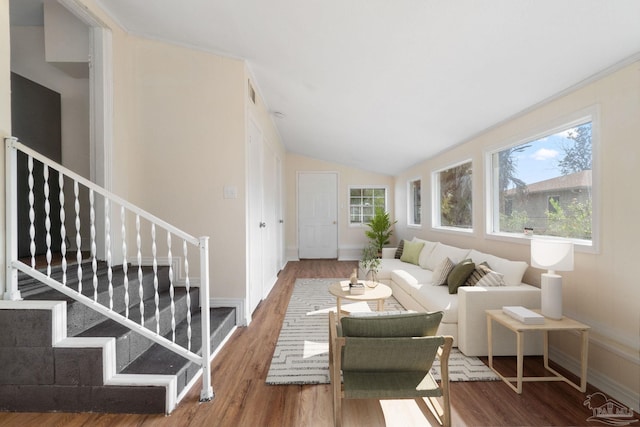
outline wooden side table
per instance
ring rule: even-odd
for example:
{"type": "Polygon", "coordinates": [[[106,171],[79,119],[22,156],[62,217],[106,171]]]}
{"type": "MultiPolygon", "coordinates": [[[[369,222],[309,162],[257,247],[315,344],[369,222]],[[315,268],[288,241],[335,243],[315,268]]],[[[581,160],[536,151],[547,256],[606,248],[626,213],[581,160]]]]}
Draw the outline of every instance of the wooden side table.
{"type": "Polygon", "coordinates": [[[487,317],[488,351],[489,367],[508,385],[517,393],[522,394],[522,382],[547,381],[563,381],[582,392],[586,391],[587,380],[588,334],[590,327],[567,317],[557,320],[545,318],[543,324],[525,324],[505,314],[502,310],[486,310],[487,317]],[[582,337],[581,354],[581,379],[579,386],[549,366],[548,353],[549,348],[548,335],[550,331],[570,331],[573,330],[580,332],[582,337]],[[505,377],[493,367],[493,354],[492,325],[494,321],[504,326],[516,334],[517,342],[517,377],[505,377]],[[528,331],[542,331],[544,335],[543,352],[544,368],[555,375],[552,376],[523,377],[523,362],[524,334],[528,331]]]}
{"type": "Polygon", "coordinates": [[[365,294],[350,294],[349,289],[349,280],[344,280],[342,281],[332,283],[329,287],[329,292],[337,298],[337,307],[338,318],[349,313],[342,310],[341,307],[341,300],[344,299],[360,301],[373,301],[377,300],[377,311],[384,311],[384,301],[392,295],[392,291],[390,287],[381,283],[377,283],[374,287],[370,287],[372,282],[365,281],[365,294]]]}

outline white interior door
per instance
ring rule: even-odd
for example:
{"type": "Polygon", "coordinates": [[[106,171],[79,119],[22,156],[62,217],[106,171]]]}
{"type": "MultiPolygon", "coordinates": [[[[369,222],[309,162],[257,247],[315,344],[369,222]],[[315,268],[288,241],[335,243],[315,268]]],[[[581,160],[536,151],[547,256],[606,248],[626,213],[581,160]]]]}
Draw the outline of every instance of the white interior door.
{"type": "Polygon", "coordinates": [[[249,257],[248,264],[247,298],[248,307],[246,320],[250,321],[251,315],[262,299],[263,293],[263,259],[262,255],[263,249],[263,201],[262,170],[263,166],[262,155],[262,132],[254,122],[250,119],[248,136],[249,154],[249,162],[248,179],[249,183],[248,198],[248,235],[247,241],[249,257]]]}
{"type": "Polygon", "coordinates": [[[323,259],[336,259],[338,254],[337,241],[337,173],[326,173],[302,172],[298,175],[298,258],[323,259]]]}
{"type": "Polygon", "coordinates": [[[278,174],[277,156],[268,141],[263,140],[263,215],[262,239],[263,247],[262,253],[263,263],[263,279],[262,298],[267,297],[277,280],[277,275],[280,268],[278,264],[278,233],[281,228],[279,223],[278,174]]]}

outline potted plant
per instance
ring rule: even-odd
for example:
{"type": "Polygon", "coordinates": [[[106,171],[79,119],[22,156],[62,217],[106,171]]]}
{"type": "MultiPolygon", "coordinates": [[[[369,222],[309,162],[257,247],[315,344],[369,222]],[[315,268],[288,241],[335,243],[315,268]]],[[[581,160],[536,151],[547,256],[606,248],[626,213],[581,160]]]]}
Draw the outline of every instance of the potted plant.
{"type": "Polygon", "coordinates": [[[375,214],[371,221],[367,224],[370,229],[364,232],[370,240],[371,245],[376,249],[378,256],[381,256],[382,249],[385,245],[390,243],[390,237],[393,233],[392,226],[398,221],[391,222],[389,215],[383,208],[377,207],[375,210],[375,214]]]}
{"type": "Polygon", "coordinates": [[[377,274],[381,261],[378,255],[377,247],[370,245],[363,250],[362,258],[360,264],[366,276],[370,278],[371,285],[375,286],[377,279],[377,274]]]}

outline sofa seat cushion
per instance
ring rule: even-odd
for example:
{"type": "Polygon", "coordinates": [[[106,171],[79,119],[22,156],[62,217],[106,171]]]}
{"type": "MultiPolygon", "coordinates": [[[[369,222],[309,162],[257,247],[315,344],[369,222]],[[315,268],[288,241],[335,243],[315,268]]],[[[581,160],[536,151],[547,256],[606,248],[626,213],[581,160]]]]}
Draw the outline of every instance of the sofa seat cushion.
{"type": "Polygon", "coordinates": [[[450,294],[449,291],[448,286],[436,286],[426,283],[414,289],[412,295],[417,301],[429,311],[442,311],[444,315],[441,323],[458,323],[458,298],[457,294],[450,294]]]}
{"type": "Polygon", "coordinates": [[[378,281],[387,281],[391,280],[391,275],[392,271],[397,270],[414,271],[425,271],[417,265],[412,264],[403,262],[399,259],[391,258],[382,258],[380,264],[377,274],[378,281]]]}
{"type": "Polygon", "coordinates": [[[419,289],[425,283],[431,283],[432,272],[421,268],[411,268],[407,269],[399,269],[391,271],[391,279],[397,286],[401,288],[410,295],[413,295],[415,290],[419,289]]]}

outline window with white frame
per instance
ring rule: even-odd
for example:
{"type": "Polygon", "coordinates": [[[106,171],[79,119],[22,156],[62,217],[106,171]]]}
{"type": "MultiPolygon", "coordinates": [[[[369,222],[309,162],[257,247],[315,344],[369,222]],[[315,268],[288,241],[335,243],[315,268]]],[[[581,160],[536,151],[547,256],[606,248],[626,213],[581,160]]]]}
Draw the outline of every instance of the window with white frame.
{"type": "Polygon", "coordinates": [[[408,182],[408,225],[415,226],[421,225],[421,179],[415,179],[408,182]]]}
{"type": "Polygon", "coordinates": [[[490,192],[488,233],[521,236],[524,228],[532,228],[534,235],[551,236],[571,239],[587,245],[593,242],[593,208],[592,187],[594,118],[590,115],[521,141],[514,145],[489,153],[488,159],[492,173],[488,174],[490,192]]]}
{"type": "Polygon", "coordinates": [[[383,187],[349,187],[349,223],[352,225],[365,224],[371,221],[375,213],[375,209],[379,207],[387,211],[387,188],[383,187]]]}
{"type": "Polygon", "coordinates": [[[433,216],[433,227],[438,228],[445,228],[469,231],[472,227],[472,161],[465,161],[465,162],[437,171],[433,173],[433,205],[434,209],[433,216]]]}

